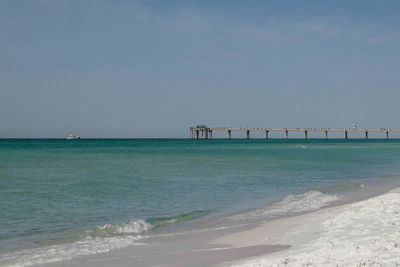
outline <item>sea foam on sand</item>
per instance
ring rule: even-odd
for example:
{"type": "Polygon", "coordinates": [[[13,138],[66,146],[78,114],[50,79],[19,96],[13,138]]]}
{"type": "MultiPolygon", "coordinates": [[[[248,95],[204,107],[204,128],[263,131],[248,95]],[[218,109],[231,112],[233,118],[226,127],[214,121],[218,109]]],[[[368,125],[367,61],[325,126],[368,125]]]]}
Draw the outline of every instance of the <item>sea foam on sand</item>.
{"type": "Polygon", "coordinates": [[[260,227],[221,238],[213,242],[229,244],[236,246],[246,246],[252,244],[272,244],[291,245],[291,248],[245,261],[238,262],[233,266],[280,266],[284,265],[291,266],[400,266],[400,189],[395,189],[385,194],[362,201],[326,209],[294,217],[280,219],[266,223],[260,227]]]}

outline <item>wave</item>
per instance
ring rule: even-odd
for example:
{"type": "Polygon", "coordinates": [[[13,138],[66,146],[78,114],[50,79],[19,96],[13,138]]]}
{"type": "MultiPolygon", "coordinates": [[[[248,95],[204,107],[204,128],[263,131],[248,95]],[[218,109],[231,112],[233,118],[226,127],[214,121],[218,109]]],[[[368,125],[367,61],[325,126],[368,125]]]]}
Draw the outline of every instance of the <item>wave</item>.
{"type": "Polygon", "coordinates": [[[48,246],[13,252],[4,255],[0,255],[0,266],[16,266],[20,267],[38,264],[50,263],[59,261],[68,260],[78,256],[102,253],[115,249],[122,248],[131,245],[143,245],[143,243],[137,242],[147,236],[137,235],[139,236],[109,237],[93,237],[87,236],[81,240],[70,243],[59,244],[48,246]]]}
{"type": "Polygon", "coordinates": [[[94,235],[105,236],[109,235],[128,234],[138,234],[149,231],[151,229],[155,227],[151,224],[143,220],[133,220],[127,223],[117,224],[114,225],[112,224],[106,224],[102,226],[98,226],[91,229],[91,230],[87,232],[94,235]]]}
{"type": "Polygon", "coordinates": [[[293,215],[316,210],[327,206],[331,203],[339,200],[339,196],[335,194],[335,195],[324,194],[324,193],[317,191],[309,191],[303,194],[295,195],[290,195],[282,200],[274,203],[265,207],[247,212],[230,216],[230,220],[240,220],[262,218],[266,218],[270,219],[278,217],[293,215]]]}
{"type": "Polygon", "coordinates": [[[102,226],[96,226],[84,231],[69,233],[69,236],[64,236],[54,239],[42,240],[37,243],[48,244],[37,248],[28,249],[0,255],[0,266],[29,266],[39,264],[49,263],[66,260],[79,256],[102,253],[132,245],[145,245],[142,240],[150,236],[147,233],[152,229],[166,225],[170,225],[184,221],[194,219],[203,216],[210,211],[204,210],[192,211],[194,212],[185,213],[171,217],[166,217],[152,218],[145,220],[141,219],[119,224],[106,224],[102,226]],[[79,239],[72,242],[68,242],[49,245],[49,243],[60,242],[60,240],[71,240],[71,235],[75,239],[79,239]]]}
{"type": "Polygon", "coordinates": [[[116,235],[135,234],[139,234],[147,232],[152,229],[158,227],[169,225],[185,221],[194,219],[205,215],[210,212],[207,210],[197,210],[187,213],[183,213],[179,215],[170,217],[160,217],[150,218],[146,220],[133,220],[129,222],[125,223],[117,224],[106,224],[102,226],[97,226],[90,229],[87,233],[93,236],[101,236],[103,237],[116,235]]]}
{"type": "Polygon", "coordinates": [[[183,213],[177,216],[169,217],[150,218],[147,221],[156,227],[167,225],[190,220],[198,218],[204,216],[210,212],[210,210],[197,210],[187,213],[183,213]]]}
{"type": "Polygon", "coordinates": [[[364,184],[352,182],[340,182],[333,185],[323,186],[319,187],[320,190],[326,193],[335,192],[347,192],[353,190],[358,190],[364,188],[365,186],[364,184]]]}

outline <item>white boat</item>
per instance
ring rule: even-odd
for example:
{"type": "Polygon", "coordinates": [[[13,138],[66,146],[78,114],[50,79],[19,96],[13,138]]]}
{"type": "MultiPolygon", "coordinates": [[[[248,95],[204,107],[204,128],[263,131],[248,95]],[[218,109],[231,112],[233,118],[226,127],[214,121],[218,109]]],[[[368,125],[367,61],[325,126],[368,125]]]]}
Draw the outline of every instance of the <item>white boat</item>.
{"type": "Polygon", "coordinates": [[[80,139],[80,136],[76,135],[71,131],[70,132],[70,133],[67,137],[66,139],[69,140],[76,139],[80,139]]]}

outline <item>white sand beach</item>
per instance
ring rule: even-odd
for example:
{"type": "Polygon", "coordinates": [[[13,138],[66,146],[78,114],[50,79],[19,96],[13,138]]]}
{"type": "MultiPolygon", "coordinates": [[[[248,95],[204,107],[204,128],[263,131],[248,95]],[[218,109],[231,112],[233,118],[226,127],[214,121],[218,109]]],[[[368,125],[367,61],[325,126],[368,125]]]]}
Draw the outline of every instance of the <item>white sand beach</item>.
{"type": "Polygon", "coordinates": [[[290,245],[290,248],[266,255],[242,260],[234,263],[224,262],[222,266],[400,266],[400,189],[398,188],[382,195],[373,197],[369,199],[324,209],[294,217],[284,218],[267,222],[256,228],[228,235],[212,241],[216,244],[224,244],[236,247],[244,247],[258,245],[290,245]]]}

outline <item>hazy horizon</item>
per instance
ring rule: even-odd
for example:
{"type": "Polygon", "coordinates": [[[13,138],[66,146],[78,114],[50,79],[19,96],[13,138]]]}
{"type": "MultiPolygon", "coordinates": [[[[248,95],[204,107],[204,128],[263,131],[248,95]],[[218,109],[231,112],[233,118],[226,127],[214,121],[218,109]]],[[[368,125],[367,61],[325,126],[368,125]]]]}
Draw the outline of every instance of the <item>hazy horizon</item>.
{"type": "Polygon", "coordinates": [[[397,110],[400,95],[398,70],[400,66],[400,21],[398,14],[400,2],[394,1],[323,1],[282,2],[278,1],[152,1],[35,0],[0,1],[0,138],[27,138],[48,137],[63,138],[72,130],[82,137],[134,138],[151,137],[181,138],[189,136],[189,127],[204,124],[213,127],[312,127],[351,128],[355,121],[362,128],[400,128],[397,110]]]}

